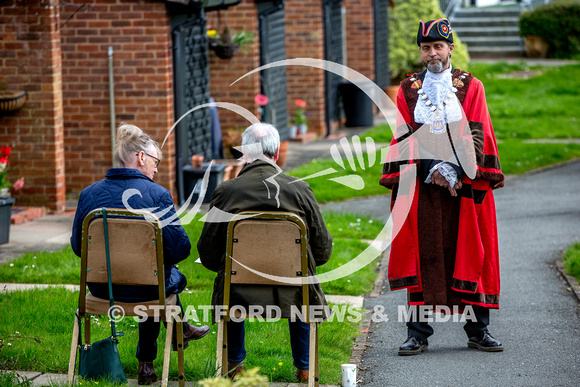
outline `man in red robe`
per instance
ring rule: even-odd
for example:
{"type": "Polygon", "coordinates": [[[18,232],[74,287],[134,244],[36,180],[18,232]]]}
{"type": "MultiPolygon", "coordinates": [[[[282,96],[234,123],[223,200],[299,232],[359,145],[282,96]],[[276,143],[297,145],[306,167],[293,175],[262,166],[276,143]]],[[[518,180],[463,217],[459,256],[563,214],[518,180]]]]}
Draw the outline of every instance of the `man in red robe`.
{"type": "MultiPolygon", "coordinates": [[[[470,74],[452,67],[450,59],[453,51],[453,37],[447,18],[420,23],[417,40],[426,70],[402,80],[397,99],[397,127],[384,166],[380,184],[392,190],[393,235],[388,272],[391,290],[407,288],[410,311],[414,308],[464,313],[468,320],[464,327],[468,337],[468,347],[490,352],[503,351],[503,345],[490,335],[488,329],[490,308],[498,309],[500,286],[496,215],[492,190],[503,186],[504,180],[499,161],[496,142],[486,102],[482,83],[470,74]]],[[[427,349],[429,336],[433,334],[433,329],[420,313],[411,314],[412,320],[407,322],[408,339],[399,349],[399,355],[417,355],[427,349]]]]}

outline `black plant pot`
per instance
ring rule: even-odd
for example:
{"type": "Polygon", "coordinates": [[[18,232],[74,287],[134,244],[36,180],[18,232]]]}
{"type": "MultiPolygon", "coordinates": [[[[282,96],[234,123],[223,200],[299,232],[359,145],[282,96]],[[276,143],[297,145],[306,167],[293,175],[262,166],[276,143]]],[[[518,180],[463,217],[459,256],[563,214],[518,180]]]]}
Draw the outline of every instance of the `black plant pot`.
{"type": "Polygon", "coordinates": [[[209,46],[216,54],[219,58],[224,59],[230,59],[234,57],[238,52],[240,47],[236,44],[221,44],[213,42],[209,46]]]}
{"type": "Polygon", "coordinates": [[[11,219],[12,206],[15,200],[11,198],[0,198],[0,244],[4,244],[9,242],[10,225],[11,219]]]}

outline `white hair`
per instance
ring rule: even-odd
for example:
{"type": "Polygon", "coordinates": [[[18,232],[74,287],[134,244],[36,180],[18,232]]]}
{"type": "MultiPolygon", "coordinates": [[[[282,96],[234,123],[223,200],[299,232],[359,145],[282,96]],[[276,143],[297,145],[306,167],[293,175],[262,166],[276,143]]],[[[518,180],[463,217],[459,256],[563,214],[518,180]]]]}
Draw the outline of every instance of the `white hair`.
{"type": "Polygon", "coordinates": [[[278,131],[273,125],[264,123],[258,123],[250,126],[242,133],[242,150],[247,160],[251,161],[262,158],[264,155],[270,159],[274,158],[280,145],[280,139],[278,131]]]}

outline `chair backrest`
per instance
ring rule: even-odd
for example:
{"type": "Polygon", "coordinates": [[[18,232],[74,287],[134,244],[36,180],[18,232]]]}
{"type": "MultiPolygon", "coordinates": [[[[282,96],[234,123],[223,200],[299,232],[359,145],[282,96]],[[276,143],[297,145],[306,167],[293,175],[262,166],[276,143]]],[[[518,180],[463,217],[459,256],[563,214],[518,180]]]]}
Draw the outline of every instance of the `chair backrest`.
{"type": "Polygon", "coordinates": [[[278,277],[302,277],[301,233],[300,227],[292,221],[283,220],[247,219],[236,222],[233,229],[232,242],[231,284],[292,285],[290,284],[272,279],[248,270],[248,267],[258,272],[278,277]]]}
{"type": "MultiPolygon", "coordinates": [[[[120,209],[107,209],[107,220],[111,269],[111,276],[113,284],[132,285],[155,285],[164,284],[163,255],[163,241],[158,219],[149,212],[120,209]]],[[[104,231],[102,213],[102,209],[97,209],[89,213],[83,222],[82,247],[82,266],[84,266],[81,276],[86,282],[97,283],[108,283],[104,231]]]]}
{"type": "Polygon", "coordinates": [[[229,224],[228,228],[225,270],[224,293],[224,304],[229,314],[230,290],[232,284],[236,285],[247,284],[277,286],[294,286],[302,288],[302,304],[307,307],[309,302],[308,283],[303,279],[308,276],[307,231],[304,221],[297,215],[289,212],[255,211],[246,211],[238,214],[229,224]]]}

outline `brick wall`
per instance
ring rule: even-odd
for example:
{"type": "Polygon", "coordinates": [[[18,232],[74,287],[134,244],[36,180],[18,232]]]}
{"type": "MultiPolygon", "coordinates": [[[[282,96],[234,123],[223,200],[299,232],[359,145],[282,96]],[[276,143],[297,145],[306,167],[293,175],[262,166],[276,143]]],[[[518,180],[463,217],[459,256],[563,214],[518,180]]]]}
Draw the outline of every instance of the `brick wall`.
{"type": "MultiPolygon", "coordinates": [[[[256,36],[254,43],[246,48],[247,52],[239,52],[234,58],[226,60],[218,58],[216,54],[210,50],[209,54],[210,78],[210,84],[211,96],[218,102],[227,102],[237,104],[249,110],[258,117],[258,110],[254,98],[260,91],[260,79],[258,74],[247,77],[230,87],[230,84],[246,73],[260,66],[259,47],[259,23],[256,3],[252,0],[245,0],[237,6],[221,11],[221,25],[218,19],[218,11],[207,12],[207,25],[214,28],[220,32],[225,24],[229,25],[232,34],[241,30],[254,32],[256,36]]],[[[222,131],[232,128],[245,128],[250,124],[247,120],[235,113],[224,109],[219,109],[218,112],[222,131]]]]}
{"type": "MultiPolygon", "coordinates": [[[[285,2],[286,28],[286,52],[287,58],[311,58],[324,59],[324,48],[323,15],[322,1],[295,0],[285,2]]],[[[286,71],[288,95],[288,115],[291,120],[297,107],[295,103],[295,99],[301,99],[307,102],[306,112],[310,114],[308,118],[308,126],[309,130],[321,135],[326,134],[325,111],[324,80],[323,70],[300,66],[289,66],[286,71]]]]}
{"type": "MultiPolygon", "coordinates": [[[[113,62],[114,72],[116,125],[125,122],[137,125],[161,144],[173,122],[173,72],[171,48],[172,42],[169,17],[164,2],[153,0],[134,0],[130,1],[112,0],[69,0],[62,8],[62,52],[64,111],[64,122],[67,192],[76,195],[86,186],[103,178],[108,168],[112,166],[110,109],[109,104],[108,46],[112,46],[114,51],[113,62]]],[[[174,138],[172,134],[163,148],[164,159],[155,180],[175,194],[175,147],[174,138]]]]}
{"type": "Polygon", "coordinates": [[[361,73],[373,81],[375,77],[375,69],[374,30],[374,23],[373,0],[344,0],[343,5],[346,9],[346,42],[347,50],[346,55],[348,68],[349,67],[361,73]]]}
{"type": "Polygon", "coordinates": [[[63,140],[62,80],[61,76],[60,33],[58,27],[61,22],[59,11],[58,0],[42,0],[16,1],[12,0],[4,3],[0,8],[0,89],[17,90],[24,90],[28,92],[28,100],[22,109],[10,115],[0,117],[0,145],[10,145],[14,150],[10,157],[11,167],[10,179],[13,181],[21,176],[25,176],[25,185],[21,192],[15,195],[18,205],[46,205],[53,211],[63,211],[65,204],[65,174],[63,140]]]}

